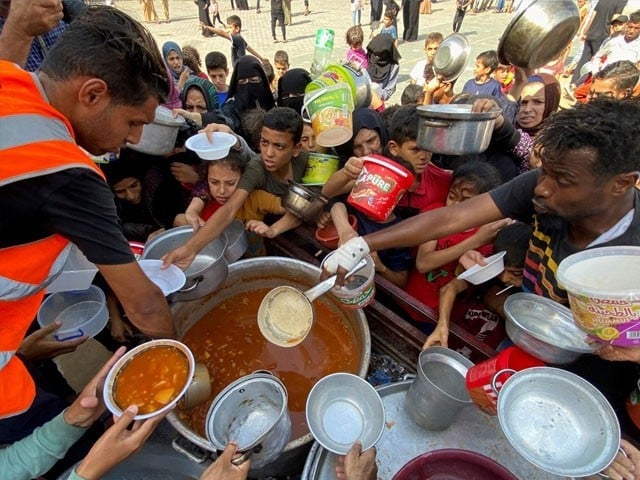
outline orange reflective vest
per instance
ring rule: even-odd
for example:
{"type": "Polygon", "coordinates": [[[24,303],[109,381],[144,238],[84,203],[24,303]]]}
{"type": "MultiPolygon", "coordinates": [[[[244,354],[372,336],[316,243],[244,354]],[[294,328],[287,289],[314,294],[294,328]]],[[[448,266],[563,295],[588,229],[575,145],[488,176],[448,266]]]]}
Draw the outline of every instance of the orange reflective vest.
{"type": "MultiPolygon", "coordinates": [[[[57,172],[71,168],[90,168],[102,176],[100,171],[87,155],[76,145],[71,125],[66,118],[49,103],[39,82],[34,74],[25,71],[10,62],[0,61],[0,188],[11,183],[57,172]]],[[[15,354],[36,314],[44,295],[44,289],[61,271],[68,255],[70,244],[68,240],[59,235],[55,234],[46,238],[30,243],[0,249],[0,418],[12,416],[27,410],[35,397],[35,385],[25,367],[15,354]]]]}

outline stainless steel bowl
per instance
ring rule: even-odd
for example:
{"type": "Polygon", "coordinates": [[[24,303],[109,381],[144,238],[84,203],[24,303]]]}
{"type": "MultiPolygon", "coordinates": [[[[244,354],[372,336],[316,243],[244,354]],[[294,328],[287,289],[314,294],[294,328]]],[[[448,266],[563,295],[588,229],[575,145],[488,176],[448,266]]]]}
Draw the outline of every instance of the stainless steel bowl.
{"type": "Polygon", "coordinates": [[[282,206],[288,211],[297,217],[308,223],[315,223],[327,203],[327,199],[319,193],[292,181],[289,181],[289,188],[285,196],[282,201],[282,206]]]}
{"type": "Polygon", "coordinates": [[[613,461],[617,453],[620,437],[620,427],[613,409],[604,396],[593,386],[585,380],[565,370],[547,367],[535,367],[518,372],[507,380],[498,395],[498,417],[501,428],[510,443],[524,458],[546,472],[565,477],[586,477],[601,471],[613,461]]]}
{"type": "Polygon", "coordinates": [[[571,42],[579,27],[580,21],[578,8],[574,0],[531,0],[530,3],[518,10],[506,28],[499,42],[497,53],[501,63],[508,64],[530,69],[536,69],[557,58],[566,46],[571,42]]]}
{"type": "Polygon", "coordinates": [[[468,62],[471,51],[471,47],[469,42],[465,36],[459,33],[455,33],[446,37],[439,46],[433,61],[433,66],[435,73],[441,77],[443,81],[450,82],[457,79],[463,72],[468,62]]]}
{"type": "Polygon", "coordinates": [[[313,436],[325,449],[340,455],[345,455],[357,439],[361,442],[363,451],[375,445],[382,435],[385,425],[385,415],[383,402],[376,390],[365,380],[355,375],[347,373],[335,373],[324,377],[317,382],[311,390],[308,396],[306,406],[306,417],[309,428],[313,436]]]}
{"type": "Polygon", "coordinates": [[[227,241],[226,249],[224,255],[228,263],[230,264],[240,259],[246,251],[248,247],[248,238],[242,221],[236,219],[223,231],[224,235],[227,241]]]}
{"type": "Polygon", "coordinates": [[[506,332],[513,342],[527,352],[547,363],[558,365],[567,364],[575,361],[581,354],[592,353],[599,347],[586,343],[587,334],[578,328],[574,323],[571,311],[562,305],[547,298],[529,293],[517,293],[508,297],[504,305],[504,309],[506,316],[506,332]]]}

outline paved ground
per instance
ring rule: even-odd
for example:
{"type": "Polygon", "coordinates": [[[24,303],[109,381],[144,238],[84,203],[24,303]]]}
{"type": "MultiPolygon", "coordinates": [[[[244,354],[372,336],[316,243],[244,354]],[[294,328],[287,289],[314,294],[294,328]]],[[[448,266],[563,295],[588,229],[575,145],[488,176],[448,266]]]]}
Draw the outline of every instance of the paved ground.
{"type": "MultiPolygon", "coordinates": [[[[287,27],[288,43],[272,43],[270,24],[269,0],[261,0],[262,13],[256,14],[255,0],[249,2],[251,10],[232,12],[229,0],[219,0],[222,20],[233,13],[239,15],[243,23],[243,35],[249,44],[263,56],[273,61],[275,50],[283,49],[288,52],[292,66],[309,69],[312,60],[316,28],[326,27],[334,29],[337,34],[332,58],[337,61],[344,59],[347,49],[343,34],[352,25],[349,0],[310,0],[310,15],[303,16],[304,7],[302,0],[292,0],[293,25],[287,27]]],[[[230,57],[230,44],[222,38],[203,38],[199,32],[197,7],[192,0],[170,0],[171,23],[147,24],[159,45],[168,40],[175,40],[181,45],[189,44],[196,47],[203,58],[209,51],[218,50],[230,57]]],[[[399,44],[399,50],[402,56],[398,88],[391,101],[399,103],[401,93],[409,78],[409,72],[416,62],[424,57],[424,38],[428,32],[439,31],[445,36],[451,33],[451,27],[455,6],[455,0],[438,0],[432,7],[432,14],[420,16],[419,39],[414,42],[399,44]]],[[[458,82],[457,92],[466,80],[471,78],[475,57],[482,51],[497,48],[498,41],[511,16],[505,13],[498,14],[488,11],[474,15],[467,14],[461,30],[468,38],[472,46],[472,55],[465,71],[458,82]]],[[[142,20],[142,4],[137,0],[115,0],[115,5],[138,19],[142,20]]],[[[156,11],[162,16],[162,0],[155,0],[156,11]]],[[[363,22],[369,22],[369,5],[363,12],[363,22]]],[[[363,25],[366,37],[370,31],[368,25],[363,25]]],[[[399,18],[398,25],[401,35],[403,22],[399,18]]],[[[280,32],[278,27],[277,34],[280,39],[280,32]]]]}

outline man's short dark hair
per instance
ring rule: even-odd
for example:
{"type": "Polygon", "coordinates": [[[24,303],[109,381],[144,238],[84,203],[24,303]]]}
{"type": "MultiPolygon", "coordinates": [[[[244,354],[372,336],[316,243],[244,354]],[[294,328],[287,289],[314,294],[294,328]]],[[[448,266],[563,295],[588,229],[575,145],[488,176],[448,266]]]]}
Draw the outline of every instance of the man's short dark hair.
{"type": "Polygon", "coordinates": [[[214,51],[208,53],[205,58],[205,63],[207,70],[211,70],[220,68],[228,72],[228,64],[226,56],[220,52],[214,51]]]}
{"type": "Polygon", "coordinates": [[[490,69],[490,73],[492,73],[498,68],[499,64],[497,53],[495,50],[490,50],[481,53],[475,58],[482,63],[486,67],[490,69]]]}
{"type": "Polygon", "coordinates": [[[405,87],[402,93],[401,98],[401,105],[418,104],[422,104],[424,99],[424,88],[416,84],[410,84],[405,87]]]}
{"type": "Polygon", "coordinates": [[[302,117],[293,109],[286,107],[274,107],[267,112],[263,120],[262,126],[277,131],[291,133],[294,145],[295,144],[299,143],[302,135],[303,127],[302,117]]]}
{"type": "Polygon", "coordinates": [[[640,72],[636,66],[630,60],[621,60],[608,65],[594,75],[594,79],[607,80],[613,80],[615,86],[617,90],[622,90],[629,89],[631,92],[635,87],[640,77],[640,72]]]}
{"type": "Polygon", "coordinates": [[[43,73],[57,81],[67,81],[80,76],[87,76],[101,79],[107,84],[111,100],[115,104],[136,106],[145,103],[151,96],[162,102],[166,101],[170,88],[170,80],[161,54],[155,41],[151,35],[142,25],[126,14],[112,7],[102,6],[92,6],[86,8],[67,28],[47,54],[40,68],[43,73]]]}
{"type": "Polygon", "coordinates": [[[628,18],[628,23],[640,23],[640,10],[639,10],[631,13],[628,18]]]}
{"type": "Polygon", "coordinates": [[[399,145],[407,141],[417,140],[418,131],[419,116],[416,104],[402,105],[392,116],[389,129],[390,139],[394,141],[399,145]]]}
{"type": "Polygon", "coordinates": [[[227,24],[232,25],[236,27],[240,30],[242,29],[242,22],[239,16],[235,15],[230,15],[226,20],[227,24]]]}
{"type": "Polygon", "coordinates": [[[605,98],[597,98],[586,104],[577,103],[572,109],[560,110],[546,119],[541,130],[536,137],[536,146],[541,148],[543,162],[556,162],[564,157],[568,151],[583,150],[590,150],[595,153],[591,167],[593,174],[605,181],[618,174],[640,171],[640,143],[634,133],[640,131],[640,104],[633,100],[616,100],[605,98]]]}

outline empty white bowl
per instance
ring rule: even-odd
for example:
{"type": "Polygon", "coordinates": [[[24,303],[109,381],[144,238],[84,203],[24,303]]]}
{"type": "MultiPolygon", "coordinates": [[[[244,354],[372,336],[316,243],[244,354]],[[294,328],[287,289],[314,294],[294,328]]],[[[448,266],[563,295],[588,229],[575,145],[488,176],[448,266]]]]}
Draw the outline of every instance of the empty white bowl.
{"type": "Polygon", "coordinates": [[[150,280],[161,289],[164,295],[167,296],[181,289],[184,285],[186,281],[186,277],[183,271],[175,265],[171,265],[166,269],[162,269],[163,261],[156,259],[145,259],[137,261],[141,268],[150,280]]]}
{"type": "Polygon", "coordinates": [[[235,144],[237,140],[235,136],[231,134],[223,132],[213,132],[211,135],[213,140],[211,143],[205,133],[200,133],[191,137],[186,140],[185,145],[188,149],[193,150],[202,160],[218,160],[226,157],[229,153],[231,147],[235,144]]]}
{"type": "Polygon", "coordinates": [[[365,380],[353,374],[347,373],[335,373],[324,377],[317,382],[311,390],[308,396],[306,406],[306,417],[309,428],[313,436],[322,447],[338,455],[345,455],[356,440],[361,442],[363,451],[368,449],[375,445],[382,435],[385,423],[384,405],[377,391],[365,380]]]}
{"type": "Polygon", "coordinates": [[[482,266],[478,264],[474,265],[456,277],[458,278],[467,281],[475,285],[481,284],[499,275],[504,269],[504,262],[503,258],[507,252],[503,251],[486,258],[486,265],[482,266]]]}

